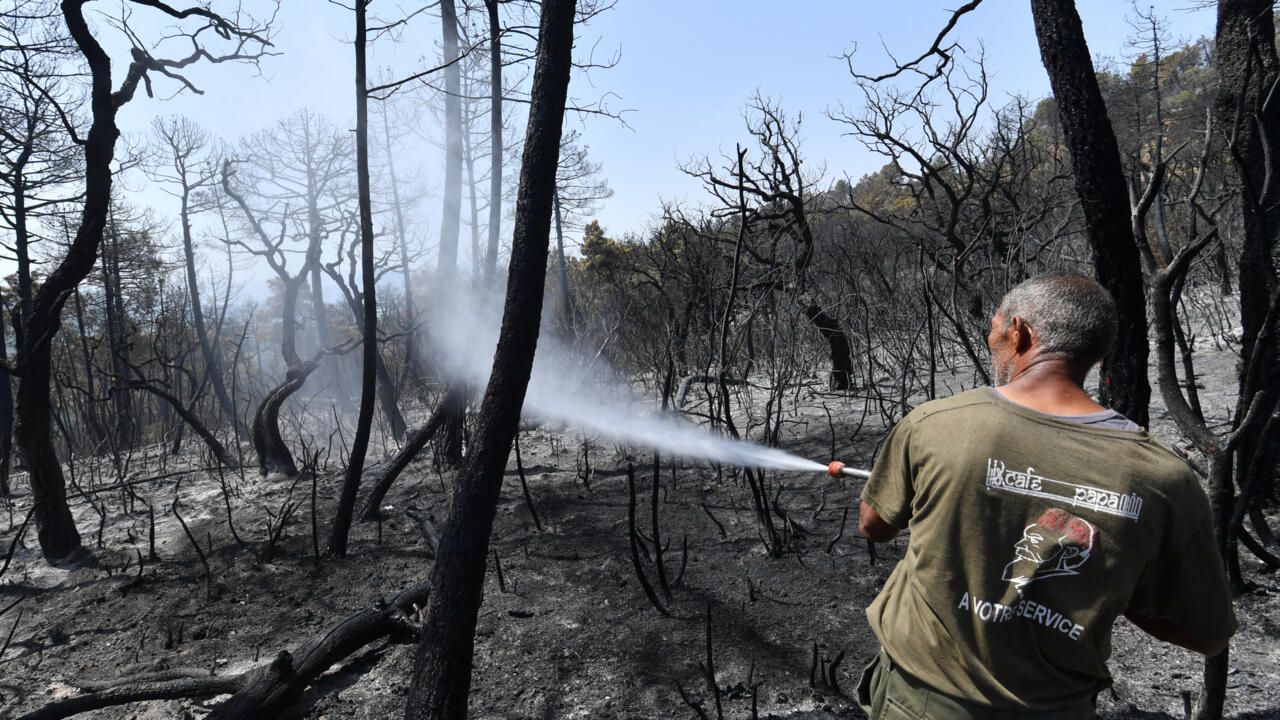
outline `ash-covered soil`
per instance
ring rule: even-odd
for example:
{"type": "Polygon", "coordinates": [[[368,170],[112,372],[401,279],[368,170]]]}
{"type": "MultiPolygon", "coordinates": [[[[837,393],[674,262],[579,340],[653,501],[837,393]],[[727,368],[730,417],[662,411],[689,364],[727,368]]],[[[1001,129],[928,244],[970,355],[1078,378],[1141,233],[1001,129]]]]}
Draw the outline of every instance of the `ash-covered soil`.
{"type": "MultiPolygon", "coordinates": [[[[856,531],[856,500],[862,485],[815,474],[767,473],[771,497],[792,521],[787,551],[779,558],[768,555],[741,474],[694,463],[662,464],[658,502],[665,571],[673,587],[666,618],[645,598],[629,553],[627,463],[636,465],[638,527],[651,537],[652,456],[593,440],[587,476],[579,435],[535,427],[521,434],[523,466],[543,530],[536,529],[511,460],[499,508],[477,636],[471,716],[494,719],[698,717],[690,702],[717,713],[704,671],[708,612],[715,679],[726,718],[777,718],[862,718],[850,697],[861,668],[877,650],[862,613],[902,554],[903,541],[880,546],[874,563],[856,531]]],[[[0,660],[0,717],[15,717],[78,691],[74,684],[179,668],[220,675],[238,672],[325,633],[344,617],[427,576],[432,560],[409,507],[443,521],[451,477],[434,472],[426,452],[389,493],[384,523],[356,525],[348,559],[315,561],[309,482],[195,472],[160,479],[104,492],[74,501],[82,532],[100,560],[98,568],[52,569],[21,547],[0,581],[0,608],[20,602],[0,618],[0,639],[13,635],[0,660]],[[171,511],[173,499],[210,565],[207,592],[202,563],[171,511]],[[282,512],[289,514],[271,558],[265,557],[266,538],[282,512]],[[146,502],[154,508],[157,559],[148,559],[150,522],[146,502]]],[[[1114,692],[1099,699],[1103,717],[1182,718],[1184,693],[1199,691],[1200,657],[1150,639],[1122,620],[1115,633],[1114,692]]],[[[1235,719],[1280,717],[1280,611],[1276,583],[1245,553],[1242,560],[1259,590],[1237,599],[1240,632],[1233,644],[1227,714],[1235,719]]],[[[411,646],[378,643],[333,668],[290,715],[299,718],[400,718],[414,654],[411,646]]],[[[884,429],[874,410],[862,423],[863,399],[819,393],[813,380],[784,424],[784,448],[823,462],[834,454],[854,466],[866,466],[884,429]]],[[[1208,416],[1224,419],[1234,395],[1232,355],[1211,350],[1199,359],[1208,416]]],[[[199,718],[219,699],[146,702],[86,714],[98,718],[199,718]]],[[[315,485],[322,544],[341,479],[337,460],[315,485]]],[[[11,513],[0,515],[0,551],[7,549],[31,504],[19,474],[11,513]]],[[[163,471],[157,458],[135,458],[131,478],[141,479],[182,470],[172,459],[163,471]]],[[[1157,400],[1153,413],[1156,434],[1174,438],[1157,400]]],[[[648,577],[657,584],[653,559],[640,559],[648,577]]],[[[113,484],[104,464],[99,485],[113,484]]],[[[91,475],[78,463],[82,487],[91,475]]]]}

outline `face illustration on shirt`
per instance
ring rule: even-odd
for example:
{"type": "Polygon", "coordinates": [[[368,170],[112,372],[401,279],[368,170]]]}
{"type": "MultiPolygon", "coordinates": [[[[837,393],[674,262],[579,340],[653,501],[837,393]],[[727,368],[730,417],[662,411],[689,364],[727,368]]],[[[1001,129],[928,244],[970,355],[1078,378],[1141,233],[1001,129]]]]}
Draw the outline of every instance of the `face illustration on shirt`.
{"type": "Polygon", "coordinates": [[[1061,509],[1051,508],[1043,513],[1037,521],[1024,529],[1022,538],[1014,545],[1016,558],[1005,566],[1001,579],[1012,582],[1020,595],[1025,586],[1035,581],[1052,577],[1076,575],[1079,569],[1089,558],[1094,550],[1098,531],[1092,524],[1061,509]]]}

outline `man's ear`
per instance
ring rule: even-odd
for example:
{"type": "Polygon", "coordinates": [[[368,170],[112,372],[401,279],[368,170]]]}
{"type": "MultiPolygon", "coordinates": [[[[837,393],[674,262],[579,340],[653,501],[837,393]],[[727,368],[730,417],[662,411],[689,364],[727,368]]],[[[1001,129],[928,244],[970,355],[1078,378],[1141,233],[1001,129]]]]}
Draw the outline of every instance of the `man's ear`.
{"type": "Polygon", "coordinates": [[[1010,331],[1012,335],[1014,351],[1018,354],[1024,354],[1029,351],[1034,344],[1036,339],[1033,329],[1021,318],[1015,316],[1010,323],[1010,331]]]}

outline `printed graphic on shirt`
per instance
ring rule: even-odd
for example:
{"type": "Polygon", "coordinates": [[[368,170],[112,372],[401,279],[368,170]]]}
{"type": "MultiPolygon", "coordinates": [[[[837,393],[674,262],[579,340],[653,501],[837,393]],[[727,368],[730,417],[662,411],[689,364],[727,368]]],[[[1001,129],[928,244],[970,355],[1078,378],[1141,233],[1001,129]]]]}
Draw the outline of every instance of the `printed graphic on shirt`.
{"type": "Polygon", "coordinates": [[[1135,493],[1123,494],[1086,485],[1053,479],[1035,474],[1034,468],[1028,467],[1025,471],[1009,470],[1003,461],[988,458],[985,486],[989,490],[1060,501],[1073,507],[1085,508],[1138,521],[1144,500],[1135,493]]]}
{"type": "Polygon", "coordinates": [[[1049,508],[1035,522],[1024,529],[1023,536],[1015,545],[1016,558],[1004,567],[1002,579],[1013,584],[1021,597],[1025,586],[1033,582],[1049,578],[1076,575],[1094,551],[1098,533],[1094,525],[1059,508],[1049,508]]]}

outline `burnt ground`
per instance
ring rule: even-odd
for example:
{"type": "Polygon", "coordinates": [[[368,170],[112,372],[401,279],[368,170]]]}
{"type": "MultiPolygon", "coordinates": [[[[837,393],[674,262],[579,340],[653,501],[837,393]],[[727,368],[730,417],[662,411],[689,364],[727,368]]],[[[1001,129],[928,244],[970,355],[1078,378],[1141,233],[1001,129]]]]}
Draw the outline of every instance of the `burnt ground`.
{"type": "MultiPolygon", "coordinates": [[[[784,557],[770,557],[764,549],[744,483],[735,473],[692,463],[663,467],[659,514],[669,576],[680,575],[666,619],[645,599],[629,556],[626,464],[636,462],[640,527],[650,533],[651,455],[629,456],[609,443],[591,443],[592,476],[582,481],[581,437],[537,427],[523,432],[520,446],[543,531],[536,531],[511,462],[492,543],[503,571],[501,585],[491,556],[477,635],[471,716],[478,718],[696,718],[681,692],[716,715],[704,676],[706,613],[710,610],[715,676],[727,718],[750,718],[753,686],[760,718],[862,718],[850,698],[861,667],[876,649],[862,612],[901,555],[902,543],[882,545],[873,565],[850,517],[841,540],[830,546],[862,486],[814,474],[769,473],[778,501],[799,527],[784,557]],[[834,685],[810,681],[816,642],[820,667],[839,656],[834,685]],[[687,561],[681,574],[681,545],[687,537],[687,561]]],[[[244,546],[233,539],[218,475],[201,472],[137,484],[132,504],[120,489],[97,494],[95,503],[105,511],[99,567],[64,570],[47,567],[32,550],[20,549],[0,582],[0,608],[23,599],[0,619],[0,640],[12,630],[12,642],[0,658],[0,717],[13,717],[76,691],[73,683],[178,668],[232,674],[325,632],[341,618],[426,576],[430,555],[408,506],[443,520],[449,476],[436,473],[426,457],[407,472],[388,497],[385,523],[356,525],[348,559],[314,561],[309,484],[226,474],[233,521],[244,546]],[[202,565],[170,510],[176,491],[182,515],[208,557],[211,580],[206,600],[202,565]],[[262,557],[269,516],[296,502],[272,559],[262,557]],[[147,561],[149,517],[142,499],[155,506],[157,560],[147,561]]],[[[1199,657],[1151,640],[1122,620],[1115,632],[1114,691],[1099,700],[1103,717],[1182,718],[1182,692],[1199,690],[1199,657]]],[[[1241,630],[1233,646],[1227,712],[1231,718],[1280,718],[1280,587],[1246,554],[1243,562],[1260,589],[1237,600],[1241,630]]],[[[291,713],[296,718],[389,718],[401,716],[413,654],[410,646],[375,644],[332,669],[291,713]]],[[[816,392],[817,380],[802,390],[783,445],[797,454],[822,460],[830,456],[834,429],[837,457],[864,466],[884,429],[872,418],[856,433],[862,400],[816,392]],[[838,421],[829,427],[824,404],[838,421]]],[[[1233,395],[1231,355],[1210,351],[1201,360],[1207,413],[1222,418],[1233,395]]],[[[86,714],[98,718],[199,718],[214,700],[143,703],[86,714]]],[[[317,481],[321,541],[338,491],[340,462],[317,481]]],[[[17,495],[7,521],[0,512],[0,549],[7,549],[30,505],[29,495],[17,495]]],[[[95,546],[101,515],[82,498],[74,504],[87,545],[95,546]]],[[[134,459],[134,478],[149,478],[182,467],[143,457],[134,459]]],[[[1167,419],[1153,406],[1156,434],[1172,438],[1167,419]]]]}

